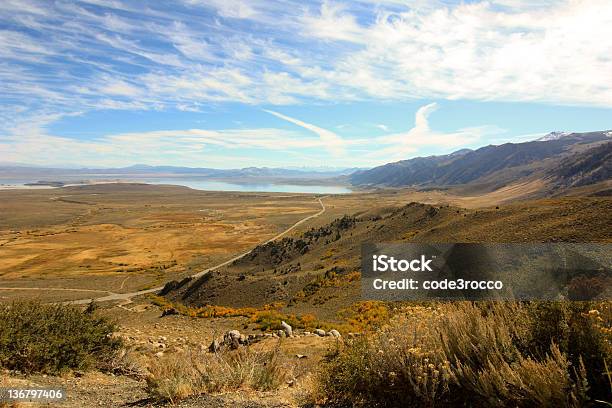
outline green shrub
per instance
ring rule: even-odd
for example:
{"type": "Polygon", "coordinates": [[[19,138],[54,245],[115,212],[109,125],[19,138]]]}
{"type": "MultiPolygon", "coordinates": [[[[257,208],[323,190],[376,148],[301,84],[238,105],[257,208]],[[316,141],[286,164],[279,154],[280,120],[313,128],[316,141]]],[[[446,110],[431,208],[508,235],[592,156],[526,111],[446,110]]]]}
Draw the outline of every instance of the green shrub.
{"type": "Polygon", "coordinates": [[[17,370],[27,373],[39,372],[48,373],[56,373],[72,369],[84,370],[113,357],[121,347],[121,341],[112,336],[116,327],[106,319],[95,315],[91,307],[84,311],[74,306],[46,304],[35,302],[20,301],[0,305],[0,366],[6,369],[17,370]]]}

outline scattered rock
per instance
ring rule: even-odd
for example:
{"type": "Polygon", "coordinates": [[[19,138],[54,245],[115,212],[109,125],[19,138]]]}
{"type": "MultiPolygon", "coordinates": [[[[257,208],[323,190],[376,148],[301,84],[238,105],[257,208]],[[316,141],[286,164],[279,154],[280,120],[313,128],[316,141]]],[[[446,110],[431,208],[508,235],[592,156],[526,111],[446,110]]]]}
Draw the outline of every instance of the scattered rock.
{"type": "Polygon", "coordinates": [[[286,332],[283,330],[278,330],[276,334],[277,336],[282,338],[286,337],[286,332]]]}
{"type": "Polygon", "coordinates": [[[324,330],[320,329],[315,329],[314,332],[317,336],[323,337],[326,336],[326,332],[324,330]]]}
{"type": "Polygon", "coordinates": [[[341,335],[337,330],[333,329],[329,331],[329,334],[334,337],[338,338],[342,336],[341,335]]]}
{"type": "Polygon", "coordinates": [[[293,334],[292,327],[284,321],[281,321],[281,325],[282,329],[287,337],[291,337],[293,334]]]}
{"type": "Polygon", "coordinates": [[[296,354],[296,357],[299,359],[303,359],[308,357],[305,355],[300,354],[296,354]]]}

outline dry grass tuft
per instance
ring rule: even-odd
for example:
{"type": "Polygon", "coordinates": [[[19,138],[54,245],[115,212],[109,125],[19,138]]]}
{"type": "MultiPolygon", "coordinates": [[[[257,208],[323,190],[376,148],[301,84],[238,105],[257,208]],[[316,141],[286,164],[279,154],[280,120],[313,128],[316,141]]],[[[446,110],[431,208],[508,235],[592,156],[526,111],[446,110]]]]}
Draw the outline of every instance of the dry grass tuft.
{"type": "Polygon", "coordinates": [[[599,310],[606,310],[607,304],[592,305],[579,303],[461,303],[441,304],[430,308],[414,306],[375,334],[347,342],[332,353],[317,377],[318,383],[315,400],[330,406],[362,406],[375,407],[434,406],[582,406],[593,400],[609,400],[611,394],[604,364],[610,357],[609,347],[611,338],[602,326],[610,327],[610,315],[603,319],[599,310]]]}
{"type": "Polygon", "coordinates": [[[278,389],[291,375],[290,365],[285,361],[278,348],[268,352],[256,352],[246,348],[215,353],[195,352],[191,351],[167,355],[151,361],[148,369],[149,373],[146,379],[147,383],[147,391],[152,398],[173,403],[190,396],[205,393],[214,393],[244,389],[267,391],[278,389]]]}

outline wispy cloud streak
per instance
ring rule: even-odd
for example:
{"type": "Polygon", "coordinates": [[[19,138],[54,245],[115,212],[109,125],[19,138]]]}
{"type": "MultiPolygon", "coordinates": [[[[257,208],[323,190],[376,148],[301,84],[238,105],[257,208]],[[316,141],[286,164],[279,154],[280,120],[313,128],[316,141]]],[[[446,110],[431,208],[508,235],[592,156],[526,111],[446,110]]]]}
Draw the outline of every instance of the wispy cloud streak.
{"type": "Polygon", "coordinates": [[[318,135],[326,148],[331,152],[337,155],[344,153],[345,143],[342,138],[332,131],[302,121],[271,110],[266,110],[264,111],[281,119],[294,124],[310,131],[318,135]]]}

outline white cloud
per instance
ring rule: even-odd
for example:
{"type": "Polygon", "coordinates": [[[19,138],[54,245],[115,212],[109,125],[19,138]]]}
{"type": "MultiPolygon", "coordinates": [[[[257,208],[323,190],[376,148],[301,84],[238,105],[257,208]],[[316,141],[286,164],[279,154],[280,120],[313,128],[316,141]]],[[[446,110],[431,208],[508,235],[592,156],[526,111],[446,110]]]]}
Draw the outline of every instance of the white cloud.
{"type": "MultiPolygon", "coordinates": [[[[53,142],[66,144],[56,155],[74,156],[82,148],[93,152],[113,149],[111,142],[119,146],[114,152],[125,159],[128,152],[136,152],[135,135],[109,135],[97,142],[83,142],[26,129],[22,140],[13,132],[33,117],[50,119],[98,109],[135,110],[177,109],[195,111],[212,103],[233,102],[254,105],[280,105],[358,101],[413,101],[420,98],[539,102],[612,108],[612,2],[608,0],[500,0],[461,2],[410,0],[345,1],[183,0],[151,3],[144,9],[122,0],[86,0],[76,4],[40,0],[0,1],[0,60],[0,139],[3,154],[19,154],[27,160],[27,148],[45,158],[53,142]]],[[[278,113],[274,107],[270,114],[317,134],[318,139],[300,136],[269,129],[268,137],[254,128],[247,136],[237,131],[178,130],[171,134],[145,132],[139,143],[191,156],[198,155],[180,147],[213,146],[260,149],[305,147],[324,149],[349,162],[352,158],[342,153],[354,147],[367,149],[367,139],[343,139],[330,130],[278,113]]],[[[496,132],[495,127],[478,127],[445,133],[432,130],[428,121],[436,105],[427,105],[417,112],[414,129],[374,139],[386,155],[403,156],[417,152],[420,146],[458,146],[496,132]]],[[[373,161],[378,153],[367,153],[373,161]]]]}
{"type": "Polygon", "coordinates": [[[335,3],[325,0],[321,6],[319,12],[315,14],[307,14],[302,17],[301,21],[306,30],[307,35],[322,38],[328,40],[336,40],[356,42],[361,36],[363,28],[358,23],[355,16],[346,11],[344,7],[339,3],[335,3]]]}
{"type": "Polygon", "coordinates": [[[294,132],[275,129],[231,129],[223,130],[189,129],[112,134],[88,141],[48,134],[35,125],[17,127],[18,134],[0,140],[0,155],[3,160],[45,165],[56,164],[86,164],[92,166],[120,166],[138,163],[183,165],[214,166],[225,167],[237,165],[235,160],[238,155],[242,158],[241,165],[262,165],[262,160],[270,161],[258,156],[232,153],[246,149],[254,150],[261,149],[270,151],[285,152],[278,157],[285,158],[293,151],[304,149],[322,149],[323,143],[316,139],[306,138],[294,132]]]}
{"type": "Polygon", "coordinates": [[[271,110],[264,110],[267,112],[279,118],[289,122],[306,129],[318,135],[326,148],[335,155],[340,155],[344,153],[345,146],[346,144],[340,136],[329,130],[317,126],[282,114],[271,110]]]}
{"type": "Polygon", "coordinates": [[[194,4],[200,3],[215,8],[220,16],[228,18],[245,19],[256,17],[258,13],[253,5],[255,1],[233,0],[205,0],[203,1],[189,0],[189,3],[194,4]]]}
{"type": "Polygon", "coordinates": [[[556,1],[548,7],[535,8],[526,2],[511,8],[501,8],[494,2],[463,3],[455,6],[419,7],[400,12],[379,12],[375,22],[353,29],[344,15],[331,14],[322,6],[320,14],[326,25],[337,28],[342,34],[317,29],[317,23],[311,23],[312,30],[329,41],[341,38],[352,42],[357,49],[343,54],[326,72],[330,78],[347,87],[357,86],[370,97],[405,98],[417,97],[517,101],[534,101],[561,104],[612,106],[612,2],[605,0],[579,1],[556,1]]]}
{"type": "MultiPolygon", "coordinates": [[[[472,127],[450,132],[440,132],[431,129],[429,118],[438,106],[433,103],[420,107],[415,114],[415,126],[406,131],[376,137],[344,138],[329,130],[271,110],[265,110],[270,114],[309,131],[319,137],[314,137],[299,131],[275,128],[227,129],[180,129],[117,133],[102,135],[93,140],[83,140],[50,134],[47,126],[65,116],[61,114],[48,114],[33,116],[12,126],[9,135],[0,139],[0,156],[5,161],[50,165],[124,166],[139,163],[207,167],[235,167],[239,160],[240,166],[292,166],[296,161],[319,165],[331,159],[338,166],[373,166],[418,155],[421,149],[433,147],[443,151],[465,146],[478,141],[482,138],[499,135],[503,130],[490,126],[472,127]]],[[[82,114],[76,111],[73,116],[82,114]]]]}
{"type": "Polygon", "coordinates": [[[140,89],[124,81],[106,78],[103,83],[101,87],[96,90],[104,94],[124,96],[135,97],[139,96],[141,93],[140,89]]]}
{"type": "Polygon", "coordinates": [[[13,77],[0,83],[0,93],[32,103],[37,99],[62,112],[86,106],[92,109],[114,106],[136,106],[153,109],[163,106],[188,106],[205,102],[230,101],[254,104],[295,104],[313,101],[412,100],[416,98],[520,101],[612,107],[612,2],[605,0],[497,0],[452,4],[445,1],[404,0],[296,2],[288,1],[190,0],[178,1],[162,8],[155,3],[144,9],[136,9],[128,2],[91,0],[77,6],[36,0],[8,1],[0,4],[0,18],[8,23],[0,33],[1,70],[13,77]],[[117,85],[97,86],[98,95],[91,92],[107,75],[113,78],[117,85]]]}
{"type": "Polygon", "coordinates": [[[387,162],[395,160],[405,159],[411,156],[422,148],[427,146],[434,147],[444,150],[451,150],[473,144],[485,136],[489,136],[503,133],[503,130],[493,126],[484,126],[465,128],[452,132],[441,132],[430,129],[429,117],[439,106],[435,103],[430,103],[419,108],[415,114],[415,120],[414,127],[407,131],[383,136],[376,139],[376,142],[388,146],[371,152],[369,156],[373,158],[380,158],[387,162]]]}

